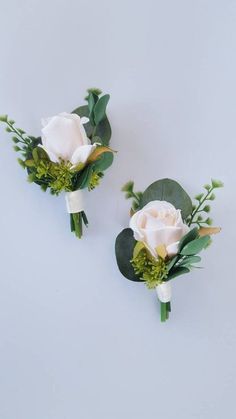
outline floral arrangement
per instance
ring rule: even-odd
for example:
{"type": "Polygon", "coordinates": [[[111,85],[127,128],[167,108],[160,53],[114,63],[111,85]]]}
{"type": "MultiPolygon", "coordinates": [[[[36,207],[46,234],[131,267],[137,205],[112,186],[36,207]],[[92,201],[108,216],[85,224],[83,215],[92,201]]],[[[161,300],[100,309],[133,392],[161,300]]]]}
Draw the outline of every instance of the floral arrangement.
{"type": "Polygon", "coordinates": [[[157,294],[160,304],[161,322],[167,321],[171,308],[171,280],[183,274],[189,273],[201,260],[199,253],[208,247],[211,242],[211,235],[219,232],[220,228],[211,226],[213,221],[208,215],[211,209],[209,203],[215,199],[214,190],[223,186],[222,182],[214,180],[204,186],[205,192],[201,193],[195,197],[196,202],[193,206],[192,200],[186,192],[176,181],[169,179],[162,179],[151,184],[143,193],[134,191],[134,183],[130,181],[121,189],[126,193],[126,198],[133,198],[129,228],[124,229],[117,237],[115,247],[117,263],[120,271],[128,280],[144,283],[150,289],[156,289],[157,294]]]}
{"type": "Polygon", "coordinates": [[[42,136],[37,138],[26,134],[23,130],[15,127],[15,122],[6,115],[0,116],[0,121],[6,124],[6,131],[13,134],[14,149],[22,155],[18,160],[20,164],[28,173],[28,180],[40,186],[43,191],[49,190],[54,195],[58,195],[63,192],[65,193],[66,205],[70,218],[71,230],[78,238],[82,238],[83,224],[87,226],[88,222],[84,208],[82,190],[86,188],[91,191],[98,185],[105,171],[113,163],[113,152],[109,147],[111,135],[111,128],[106,113],[107,105],[110,97],[108,94],[101,96],[101,91],[97,89],[89,89],[86,99],[87,104],[79,107],[71,113],[64,112],[52,117],[42,119],[42,136]]]}

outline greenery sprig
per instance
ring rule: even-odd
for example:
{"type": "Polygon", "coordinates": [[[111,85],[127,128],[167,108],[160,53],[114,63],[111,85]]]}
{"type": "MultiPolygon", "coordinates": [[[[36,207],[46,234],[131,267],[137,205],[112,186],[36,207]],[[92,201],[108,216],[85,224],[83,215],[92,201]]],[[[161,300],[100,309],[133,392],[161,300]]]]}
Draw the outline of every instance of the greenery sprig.
{"type": "Polygon", "coordinates": [[[209,213],[211,209],[210,205],[205,203],[207,203],[207,201],[212,201],[215,199],[215,195],[213,192],[215,189],[223,187],[223,183],[221,181],[212,179],[210,184],[208,184],[204,185],[205,193],[201,193],[195,196],[195,201],[196,199],[197,203],[194,207],[193,205],[193,209],[192,213],[187,221],[187,223],[190,227],[192,224],[196,224],[200,227],[206,225],[210,226],[211,224],[212,226],[212,218],[208,217],[204,219],[204,215],[203,214],[209,213]]]}
{"type": "MultiPolygon", "coordinates": [[[[25,131],[20,128],[16,128],[15,125],[15,121],[9,118],[8,115],[0,115],[0,122],[2,122],[6,124],[6,129],[5,127],[6,132],[11,133],[13,134],[12,139],[14,145],[13,147],[16,152],[20,152],[24,158],[28,158],[36,146],[41,143],[41,139],[40,138],[36,138],[32,136],[28,136],[25,132],[25,131]]],[[[23,160],[19,159],[18,160],[21,165],[22,165],[23,160]]]]}
{"type": "Polygon", "coordinates": [[[141,192],[134,192],[134,183],[133,181],[129,181],[121,188],[122,192],[125,192],[125,198],[128,199],[133,199],[132,204],[132,209],[134,212],[138,210],[140,208],[140,204],[143,193],[141,192]]]}

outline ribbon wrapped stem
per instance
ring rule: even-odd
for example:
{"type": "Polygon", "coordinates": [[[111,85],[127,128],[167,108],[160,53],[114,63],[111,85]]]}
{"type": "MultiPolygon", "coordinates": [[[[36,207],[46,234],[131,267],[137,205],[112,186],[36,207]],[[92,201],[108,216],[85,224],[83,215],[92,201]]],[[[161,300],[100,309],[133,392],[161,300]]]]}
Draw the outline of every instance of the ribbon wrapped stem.
{"type": "Polygon", "coordinates": [[[87,228],[88,224],[88,220],[84,211],[84,205],[83,194],[81,190],[75,190],[77,191],[67,192],[65,196],[67,211],[70,215],[70,221],[71,231],[75,233],[76,237],[81,238],[83,234],[83,223],[87,228]]]}

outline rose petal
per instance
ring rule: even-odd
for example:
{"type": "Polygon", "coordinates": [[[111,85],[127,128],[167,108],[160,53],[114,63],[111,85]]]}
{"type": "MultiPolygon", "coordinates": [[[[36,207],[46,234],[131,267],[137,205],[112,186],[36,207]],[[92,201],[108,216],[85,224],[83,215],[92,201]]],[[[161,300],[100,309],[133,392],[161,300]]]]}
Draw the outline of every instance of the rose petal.
{"type": "Polygon", "coordinates": [[[175,242],[166,247],[167,252],[169,257],[175,256],[178,252],[178,248],[179,242],[178,240],[177,242],[175,242]]]}
{"type": "Polygon", "coordinates": [[[73,165],[76,165],[81,162],[81,163],[85,163],[90,155],[96,147],[96,145],[85,145],[78,147],[73,154],[70,160],[73,165]]]}

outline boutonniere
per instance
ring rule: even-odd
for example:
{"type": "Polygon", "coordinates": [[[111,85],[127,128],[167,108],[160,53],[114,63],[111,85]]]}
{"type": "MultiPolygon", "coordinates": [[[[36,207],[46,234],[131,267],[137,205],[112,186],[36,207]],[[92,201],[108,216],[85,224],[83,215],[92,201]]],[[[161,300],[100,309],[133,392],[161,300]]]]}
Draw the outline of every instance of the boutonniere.
{"type": "Polygon", "coordinates": [[[99,89],[89,89],[86,99],[87,104],[79,107],[71,113],[64,112],[52,117],[42,119],[41,137],[28,136],[22,129],[16,128],[15,122],[6,115],[0,116],[0,121],[6,124],[6,131],[13,134],[14,149],[22,155],[18,160],[20,164],[28,172],[28,180],[40,186],[43,191],[49,190],[54,195],[58,195],[63,192],[65,196],[67,211],[70,215],[70,222],[71,230],[78,238],[82,238],[83,224],[87,227],[88,223],[85,211],[82,190],[86,188],[91,191],[99,184],[104,172],[113,163],[113,152],[109,147],[111,135],[111,128],[106,113],[106,109],[110,96],[106,94],[102,96],[99,89]]]}
{"type": "Polygon", "coordinates": [[[199,253],[208,247],[211,242],[211,235],[219,232],[220,228],[211,226],[212,222],[208,215],[210,211],[209,202],[215,199],[214,190],[223,186],[222,182],[214,180],[204,186],[205,192],[201,193],[195,197],[196,202],[193,206],[192,200],[182,187],[176,181],[169,179],[162,179],[151,184],[143,193],[134,191],[134,182],[128,182],[122,189],[126,194],[126,198],[133,198],[129,227],[123,230],[117,237],[115,247],[117,263],[120,271],[127,279],[145,284],[150,289],[155,289],[160,303],[161,321],[167,321],[171,308],[171,280],[183,274],[188,273],[198,265],[201,260],[199,253]]]}

